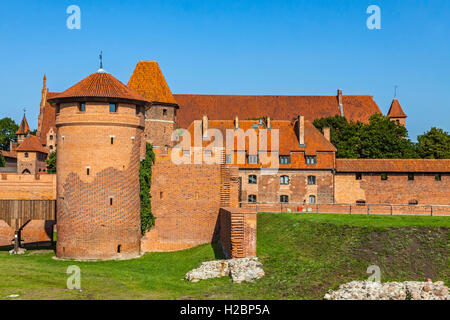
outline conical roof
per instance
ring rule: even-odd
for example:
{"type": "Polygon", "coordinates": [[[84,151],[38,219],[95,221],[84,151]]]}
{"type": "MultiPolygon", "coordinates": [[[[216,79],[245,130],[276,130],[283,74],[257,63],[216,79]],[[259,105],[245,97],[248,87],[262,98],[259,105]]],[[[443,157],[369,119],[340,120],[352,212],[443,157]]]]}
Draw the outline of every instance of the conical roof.
{"type": "Polygon", "coordinates": [[[26,117],[25,115],[24,115],[21,123],[17,132],[15,133],[18,135],[25,135],[29,133],[31,131],[27,122],[26,117]]]}
{"type": "Polygon", "coordinates": [[[400,104],[396,98],[392,101],[392,103],[388,113],[388,117],[393,118],[406,118],[407,116],[404,112],[400,104]]]}
{"type": "Polygon", "coordinates": [[[127,87],[113,76],[101,69],[99,71],[89,76],[63,92],[55,95],[47,101],[54,103],[75,100],[95,101],[101,99],[125,100],[145,104],[149,103],[149,101],[133,90],[127,87]]]}

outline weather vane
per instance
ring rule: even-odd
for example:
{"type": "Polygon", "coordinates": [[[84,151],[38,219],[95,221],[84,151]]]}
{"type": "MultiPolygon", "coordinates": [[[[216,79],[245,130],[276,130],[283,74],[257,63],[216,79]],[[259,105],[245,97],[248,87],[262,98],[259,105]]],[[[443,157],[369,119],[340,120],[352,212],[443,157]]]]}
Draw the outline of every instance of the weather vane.
{"type": "Polygon", "coordinates": [[[102,51],[101,51],[99,56],[100,60],[100,69],[103,69],[102,60],[102,51]]]}
{"type": "Polygon", "coordinates": [[[24,116],[26,112],[26,108],[24,108],[23,110],[24,112],[24,116]]]}
{"type": "Polygon", "coordinates": [[[395,93],[394,98],[397,98],[397,92],[398,86],[397,85],[393,86],[395,87],[395,93]]]}

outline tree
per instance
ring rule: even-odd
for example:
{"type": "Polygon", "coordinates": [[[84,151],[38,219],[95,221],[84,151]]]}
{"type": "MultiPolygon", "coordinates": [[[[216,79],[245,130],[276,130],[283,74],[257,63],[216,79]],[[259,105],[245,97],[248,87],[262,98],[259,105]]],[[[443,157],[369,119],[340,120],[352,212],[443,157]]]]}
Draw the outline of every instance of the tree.
{"type": "Polygon", "coordinates": [[[450,135],[443,130],[438,128],[432,127],[429,131],[417,137],[418,142],[417,145],[417,151],[418,155],[422,158],[431,159],[450,159],[450,135]]]}
{"type": "Polygon", "coordinates": [[[46,159],[47,167],[47,172],[51,174],[55,174],[57,170],[56,163],[57,165],[57,155],[56,151],[53,151],[49,156],[47,160],[46,159]]]}
{"type": "Polygon", "coordinates": [[[337,116],[314,120],[314,125],[319,129],[323,131],[323,127],[329,127],[331,135],[331,142],[337,149],[337,158],[355,158],[378,159],[385,158],[389,159],[396,158],[416,158],[415,146],[407,137],[407,130],[402,126],[392,121],[387,117],[380,114],[375,114],[369,118],[369,124],[364,124],[360,122],[348,122],[345,117],[337,116]]]}
{"type": "Polygon", "coordinates": [[[152,145],[146,142],[146,150],[145,159],[141,161],[140,166],[139,172],[140,188],[141,212],[141,232],[143,236],[147,230],[148,232],[155,223],[155,218],[152,213],[151,206],[151,194],[150,194],[152,174],[152,167],[155,161],[155,156],[152,145]]]}
{"type": "Polygon", "coordinates": [[[5,167],[6,163],[6,161],[2,154],[0,152],[0,167],[5,167]]]}
{"type": "Polygon", "coordinates": [[[16,133],[19,127],[15,121],[10,118],[6,117],[7,118],[0,119],[0,149],[3,150],[9,150],[10,141],[16,141],[16,133]]]}

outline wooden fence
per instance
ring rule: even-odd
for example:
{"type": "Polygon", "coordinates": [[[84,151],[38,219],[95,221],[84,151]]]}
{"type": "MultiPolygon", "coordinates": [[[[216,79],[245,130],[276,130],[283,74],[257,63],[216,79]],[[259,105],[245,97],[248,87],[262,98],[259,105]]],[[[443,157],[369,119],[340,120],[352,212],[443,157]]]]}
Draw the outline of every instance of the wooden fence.
{"type": "Polygon", "coordinates": [[[31,220],[56,220],[56,200],[0,200],[0,220],[4,220],[12,228],[17,232],[28,222],[31,220]]]}

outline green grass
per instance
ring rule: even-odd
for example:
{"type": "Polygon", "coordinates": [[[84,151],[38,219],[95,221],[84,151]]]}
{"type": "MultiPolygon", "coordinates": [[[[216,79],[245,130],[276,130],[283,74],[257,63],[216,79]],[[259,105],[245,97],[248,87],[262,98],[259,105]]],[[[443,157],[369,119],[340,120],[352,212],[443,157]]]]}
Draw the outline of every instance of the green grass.
{"type": "Polygon", "coordinates": [[[22,256],[11,256],[5,251],[0,251],[0,299],[7,299],[8,295],[19,294],[21,299],[320,299],[329,290],[349,281],[367,279],[366,268],[374,264],[381,267],[383,281],[423,280],[427,277],[449,283],[449,218],[302,214],[284,214],[259,214],[258,219],[258,254],[264,265],[267,276],[253,283],[232,284],[228,277],[192,283],[183,280],[184,273],[199,266],[201,262],[215,259],[218,249],[209,244],[183,251],[167,253],[150,253],[140,258],[126,261],[88,262],[62,261],[52,259],[54,252],[42,250],[31,250],[22,256]],[[66,289],[66,268],[71,265],[78,265],[81,269],[81,292],[66,289]]]}

